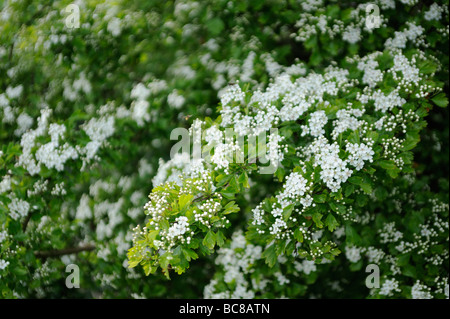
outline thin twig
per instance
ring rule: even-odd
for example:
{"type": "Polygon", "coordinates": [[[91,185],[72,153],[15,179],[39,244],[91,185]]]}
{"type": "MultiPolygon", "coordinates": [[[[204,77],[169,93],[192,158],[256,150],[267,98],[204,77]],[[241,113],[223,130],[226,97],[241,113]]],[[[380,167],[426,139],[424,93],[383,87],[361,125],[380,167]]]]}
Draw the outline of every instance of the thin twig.
{"type": "Polygon", "coordinates": [[[22,225],[22,231],[25,233],[27,226],[30,220],[32,215],[32,211],[29,211],[22,225]]]}
{"type": "Polygon", "coordinates": [[[35,252],[35,256],[41,258],[56,257],[71,254],[73,254],[85,251],[91,251],[95,249],[95,245],[86,244],[88,245],[83,246],[67,248],[59,250],[57,250],[39,251],[35,252]]]}

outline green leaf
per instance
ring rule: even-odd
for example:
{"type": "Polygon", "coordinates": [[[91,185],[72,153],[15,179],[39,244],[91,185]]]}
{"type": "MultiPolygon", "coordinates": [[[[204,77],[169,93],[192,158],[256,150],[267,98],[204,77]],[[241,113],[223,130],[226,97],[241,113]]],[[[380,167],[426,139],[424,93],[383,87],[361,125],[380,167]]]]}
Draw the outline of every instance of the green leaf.
{"type": "Polygon", "coordinates": [[[146,277],[147,276],[156,271],[156,268],[153,268],[149,262],[148,262],[143,265],[143,269],[145,273],[146,277]]]}
{"type": "Polygon", "coordinates": [[[28,274],[26,273],[28,273],[26,269],[21,267],[12,267],[12,268],[11,272],[20,277],[22,277],[26,275],[28,274]]]}
{"type": "Polygon", "coordinates": [[[231,192],[223,191],[225,192],[221,192],[221,194],[224,198],[229,199],[234,199],[235,197],[235,193],[231,192]]]}
{"type": "Polygon", "coordinates": [[[374,193],[378,200],[382,201],[386,199],[388,195],[387,189],[381,186],[378,186],[375,190],[375,192],[374,193]]]}
{"type": "Polygon", "coordinates": [[[417,278],[417,271],[416,269],[413,265],[409,264],[408,264],[403,267],[402,268],[401,273],[405,276],[407,276],[413,278],[417,278]]]}
{"type": "Polygon", "coordinates": [[[397,263],[398,266],[402,267],[408,265],[410,262],[410,254],[405,254],[398,256],[397,263]]]}
{"type": "Polygon", "coordinates": [[[348,181],[353,184],[356,185],[361,185],[364,181],[362,177],[358,176],[352,176],[348,178],[348,181]]]}
{"type": "Polygon", "coordinates": [[[302,231],[298,228],[294,231],[294,238],[299,242],[303,242],[304,239],[302,231]]]}
{"type": "Polygon", "coordinates": [[[172,254],[168,252],[167,252],[160,256],[159,261],[160,265],[162,269],[167,269],[170,263],[172,256],[172,254]]]}
{"type": "Polygon", "coordinates": [[[359,130],[354,130],[356,131],[352,131],[349,135],[347,139],[348,141],[349,142],[355,144],[360,144],[360,135],[359,130]]]}
{"type": "Polygon", "coordinates": [[[313,198],[315,202],[320,203],[325,203],[327,199],[327,195],[325,194],[317,194],[319,195],[314,195],[313,198]]]}
{"type": "Polygon", "coordinates": [[[229,184],[229,186],[227,187],[225,191],[231,193],[238,193],[240,192],[240,188],[239,183],[236,176],[234,176],[230,179],[229,184]]]}
{"type": "Polygon", "coordinates": [[[192,199],[195,197],[191,194],[183,194],[182,196],[181,194],[178,200],[179,207],[180,211],[184,210],[192,201],[192,199]]]}
{"type": "Polygon", "coordinates": [[[222,231],[219,230],[216,234],[216,242],[219,247],[223,246],[225,243],[226,238],[222,232],[222,231]]]}
{"type": "Polygon", "coordinates": [[[291,256],[294,251],[295,251],[296,247],[296,243],[297,242],[290,240],[286,246],[286,255],[291,256]]]}
{"type": "Polygon", "coordinates": [[[448,106],[448,99],[445,93],[440,93],[438,94],[432,98],[430,99],[438,106],[444,108],[448,106]]]}
{"type": "Polygon", "coordinates": [[[276,172],[275,173],[276,178],[277,176],[278,181],[282,182],[285,175],[285,171],[284,168],[280,167],[279,166],[276,172]]]}
{"type": "Polygon", "coordinates": [[[159,233],[159,230],[151,230],[151,232],[150,230],[146,236],[146,240],[150,243],[153,243],[159,233]]]}
{"type": "Polygon", "coordinates": [[[317,212],[316,212],[312,215],[312,219],[318,228],[322,228],[323,226],[323,221],[322,223],[321,219],[323,215],[321,213],[317,212]]]}
{"type": "Polygon", "coordinates": [[[420,141],[420,136],[418,133],[414,134],[408,132],[406,135],[405,141],[402,144],[404,152],[412,149],[416,147],[416,146],[420,141]]]}
{"type": "Polygon", "coordinates": [[[246,172],[243,172],[239,177],[238,182],[246,188],[250,188],[248,176],[246,172]]]}
{"type": "Polygon", "coordinates": [[[128,268],[133,268],[137,266],[140,262],[140,260],[130,260],[128,263],[128,268]]]}
{"type": "Polygon", "coordinates": [[[211,19],[206,22],[206,26],[209,31],[215,36],[218,35],[224,30],[225,26],[223,22],[220,18],[216,17],[212,19],[211,19]]]}
{"type": "Polygon", "coordinates": [[[325,221],[325,226],[327,226],[330,231],[333,232],[339,224],[336,219],[332,214],[328,214],[328,215],[325,221]]]}
{"type": "Polygon", "coordinates": [[[218,175],[215,180],[216,180],[217,184],[215,185],[219,188],[222,187],[229,182],[232,177],[232,175],[228,175],[220,174],[222,175],[218,175]]]}
{"type": "Polygon", "coordinates": [[[191,259],[194,260],[198,258],[198,255],[191,249],[183,247],[182,250],[183,254],[185,257],[187,261],[191,261],[191,259]]]}
{"type": "Polygon", "coordinates": [[[346,235],[346,240],[352,244],[357,246],[360,244],[361,240],[361,238],[357,232],[352,226],[347,224],[345,229],[346,235]]]}
{"type": "Polygon", "coordinates": [[[371,194],[372,192],[372,187],[370,183],[363,182],[360,186],[363,191],[367,194],[371,194]]]}
{"type": "Polygon", "coordinates": [[[288,205],[285,209],[284,207],[283,214],[283,220],[286,221],[288,220],[291,215],[294,208],[294,205],[292,204],[290,205],[288,205]]]}
{"type": "Polygon", "coordinates": [[[273,267],[277,261],[277,257],[275,244],[272,244],[263,251],[262,256],[265,260],[266,264],[268,264],[269,267],[273,267]]]}
{"type": "Polygon", "coordinates": [[[400,170],[395,164],[392,160],[380,160],[378,164],[387,171],[388,175],[393,178],[396,178],[398,175],[400,171],[400,170]]]}
{"type": "Polygon", "coordinates": [[[226,215],[232,213],[238,212],[240,209],[238,205],[234,203],[236,202],[235,201],[231,201],[224,207],[223,214],[226,215]]]}
{"type": "Polygon", "coordinates": [[[379,166],[387,170],[398,168],[392,160],[379,160],[378,163],[379,166]]]}
{"type": "Polygon", "coordinates": [[[346,184],[344,189],[344,193],[345,197],[348,197],[353,193],[355,188],[354,185],[350,184],[346,184]]]}
{"type": "Polygon", "coordinates": [[[363,194],[357,194],[356,197],[356,202],[359,207],[364,207],[368,202],[368,196],[363,194]]]}
{"type": "Polygon", "coordinates": [[[216,241],[216,237],[214,233],[210,230],[209,230],[206,235],[202,242],[204,246],[205,246],[209,249],[213,249],[215,245],[216,241]]]}

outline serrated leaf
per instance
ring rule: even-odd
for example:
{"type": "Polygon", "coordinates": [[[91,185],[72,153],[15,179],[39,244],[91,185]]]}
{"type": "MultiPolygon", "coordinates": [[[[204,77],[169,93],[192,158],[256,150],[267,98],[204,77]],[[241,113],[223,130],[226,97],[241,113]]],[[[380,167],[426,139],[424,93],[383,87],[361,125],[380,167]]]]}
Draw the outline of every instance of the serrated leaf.
{"type": "Polygon", "coordinates": [[[198,255],[191,249],[183,247],[182,250],[183,254],[185,257],[187,261],[194,260],[198,258],[198,255]]]}
{"type": "Polygon", "coordinates": [[[243,172],[239,177],[238,182],[246,188],[250,188],[248,176],[246,172],[243,172]]]}
{"type": "Polygon", "coordinates": [[[317,212],[316,212],[312,215],[312,219],[318,228],[323,228],[323,221],[322,223],[321,218],[324,216],[321,213],[317,212]]]}
{"type": "Polygon", "coordinates": [[[231,201],[225,205],[224,209],[223,210],[223,214],[226,215],[232,213],[238,212],[240,209],[238,205],[234,203],[236,202],[235,201],[231,201]]]}
{"type": "Polygon", "coordinates": [[[182,194],[178,199],[178,203],[180,211],[181,211],[187,208],[187,207],[191,202],[194,197],[192,194],[182,194]]]}
{"type": "Polygon", "coordinates": [[[216,234],[216,242],[219,247],[223,246],[225,242],[226,238],[222,232],[222,231],[219,230],[216,234]]]}
{"type": "Polygon", "coordinates": [[[431,101],[435,103],[437,106],[442,107],[444,108],[448,106],[448,99],[445,93],[440,93],[438,94],[432,98],[431,97],[431,101]]]}
{"type": "Polygon", "coordinates": [[[332,214],[328,214],[327,218],[325,220],[325,224],[332,233],[339,225],[339,224],[336,219],[332,214]]]}
{"type": "Polygon", "coordinates": [[[298,228],[294,231],[294,238],[299,242],[303,242],[304,239],[302,231],[298,228]]]}
{"type": "Polygon", "coordinates": [[[216,237],[214,233],[210,230],[209,230],[206,235],[202,242],[204,246],[205,246],[209,249],[213,249],[215,245],[216,241],[216,237]]]}
{"type": "Polygon", "coordinates": [[[265,260],[266,264],[268,264],[269,267],[273,267],[277,261],[276,249],[275,244],[272,244],[263,251],[262,256],[265,260]]]}
{"type": "Polygon", "coordinates": [[[291,215],[294,208],[294,205],[290,204],[292,205],[288,205],[285,209],[284,207],[283,214],[283,220],[286,221],[288,220],[291,215]]]}
{"type": "Polygon", "coordinates": [[[318,194],[313,196],[313,200],[318,203],[325,203],[327,199],[327,195],[325,194],[318,194]]]}

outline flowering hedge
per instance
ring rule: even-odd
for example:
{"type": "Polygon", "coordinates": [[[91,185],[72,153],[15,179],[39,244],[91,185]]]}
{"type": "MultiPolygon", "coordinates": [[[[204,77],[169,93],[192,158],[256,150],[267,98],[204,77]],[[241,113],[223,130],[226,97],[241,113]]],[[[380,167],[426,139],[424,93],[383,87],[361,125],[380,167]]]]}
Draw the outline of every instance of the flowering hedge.
{"type": "Polygon", "coordinates": [[[138,298],[162,297],[201,298],[290,298],[309,297],[394,298],[448,298],[449,199],[448,194],[448,0],[427,4],[416,1],[377,1],[359,4],[328,1],[121,1],[4,1],[0,16],[0,245],[0,290],[3,298],[51,297],[138,298]],[[80,289],[68,289],[66,266],[74,264],[80,269],[80,289]],[[377,268],[380,285],[367,285],[368,267],[377,268]],[[79,12],[79,25],[74,28],[70,19],[73,12],[79,12]],[[185,143],[174,141],[181,136],[185,143]]]}

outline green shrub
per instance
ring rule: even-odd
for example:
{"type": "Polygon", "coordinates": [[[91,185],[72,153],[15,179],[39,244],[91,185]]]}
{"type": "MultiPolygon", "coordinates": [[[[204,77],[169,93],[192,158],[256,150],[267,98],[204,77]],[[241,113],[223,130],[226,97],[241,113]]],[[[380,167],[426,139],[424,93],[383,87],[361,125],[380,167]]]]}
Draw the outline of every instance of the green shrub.
{"type": "Polygon", "coordinates": [[[80,15],[80,27],[73,28],[70,1],[20,1],[4,1],[0,7],[0,290],[3,298],[55,297],[114,298],[168,297],[173,298],[263,298],[336,297],[359,298],[448,298],[448,40],[448,0],[422,4],[417,1],[374,1],[375,6],[331,1],[76,1],[80,15]],[[74,263],[80,269],[80,289],[68,289],[66,266],[74,263]],[[369,264],[379,268],[380,287],[366,288],[369,264]],[[188,153],[172,152],[178,132],[188,139],[188,153]],[[222,139],[230,132],[235,138],[222,139]],[[192,146],[201,148],[202,156],[192,146]]]}

